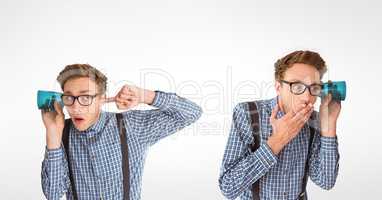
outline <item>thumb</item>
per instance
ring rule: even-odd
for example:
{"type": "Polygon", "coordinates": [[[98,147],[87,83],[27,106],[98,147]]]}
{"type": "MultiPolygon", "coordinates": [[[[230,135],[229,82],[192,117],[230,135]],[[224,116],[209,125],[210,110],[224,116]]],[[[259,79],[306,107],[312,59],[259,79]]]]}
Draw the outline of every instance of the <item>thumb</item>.
{"type": "Polygon", "coordinates": [[[277,120],[276,116],[279,109],[278,105],[276,104],[277,105],[273,108],[270,118],[270,122],[272,123],[276,120],[277,120]]]}
{"type": "Polygon", "coordinates": [[[63,115],[63,111],[61,106],[60,103],[59,104],[56,100],[54,103],[55,112],[56,111],[58,115],[63,115]]]}

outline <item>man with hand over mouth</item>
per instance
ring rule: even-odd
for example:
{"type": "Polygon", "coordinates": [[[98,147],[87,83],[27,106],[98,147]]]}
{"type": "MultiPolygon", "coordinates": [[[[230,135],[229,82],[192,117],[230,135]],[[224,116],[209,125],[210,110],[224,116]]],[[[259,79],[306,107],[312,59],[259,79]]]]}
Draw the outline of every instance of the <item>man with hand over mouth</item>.
{"type": "Polygon", "coordinates": [[[56,102],[54,112],[42,112],[42,117],[46,130],[46,151],[42,166],[42,188],[47,199],[52,200],[59,199],[65,194],[67,199],[93,200],[101,199],[140,200],[142,175],[147,149],[161,139],[195,122],[201,115],[202,111],[200,107],[192,102],[175,94],[158,91],[152,91],[129,85],[124,85],[115,97],[106,98],[105,94],[107,82],[107,77],[95,68],[87,64],[73,64],[65,67],[57,77],[63,91],[62,100],[70,118],[66,120],[62,109],[56,102]],[[109,102],[115,102],[118,108],[125,111],[121,113],[113,113],[100,110],[101,106],[109,102]],[[147,104],[156,108],[148,110],[129,110],[139,104],[147,104]]]}
{"type": "Polygon", "coordinates": [[[327,69],[324,61],[318,53],[310,51],[295,51],[278,60],[275,64],[275,88],[277,96],[271,99],[240,103],[235,108],[233,114],[233,121],[223,159],[219,184],[222,194],[229,199],[254,200],[286,200],[307,199],[306,188],[308,177],[317,185],[324,189],[329,190],[334,186],[337,179],[339,158],[336,126],[341,108],[341,103],[331,99],[331,94],[321,100],[319,112],[314,111],[313,105],[321,94],[322,86],[321,80],[327,69]]]}

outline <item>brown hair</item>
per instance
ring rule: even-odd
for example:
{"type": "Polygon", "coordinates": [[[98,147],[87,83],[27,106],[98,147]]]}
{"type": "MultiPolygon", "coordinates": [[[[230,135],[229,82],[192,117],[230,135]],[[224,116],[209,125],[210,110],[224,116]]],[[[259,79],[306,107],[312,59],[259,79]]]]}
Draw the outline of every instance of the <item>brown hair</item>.
{"type": "Polygon", "coordinates": [[[67,65],[59,74],[57,77],[57,81],[58,81],[63,91],[64,87],[64,84],[70,79],[74,78],[87,77],[94,81],[98,87],[101,94],[103,94],[106,92],[107,82],[107,78],[105,75],[95,68],[88,64],[70,64],[72,65],[67,65]]]}
{"type": "Polygon", "coordinates": [[[288,68],[292,67],[293,64],[300,63],[310,65],[317,69],[319,71],[320,75],[320,79],[321,79],[327,70],[327,67],[324,60],[322,58],[318,53],[306,50],[307,51],[303,51],[299,50],[301,51],[295,51],[289,54],[278,60],[277,61],[274,65],[275,69],[275,79],[278,80],[282,80],[284,77],[285,72],[288,68]]]}

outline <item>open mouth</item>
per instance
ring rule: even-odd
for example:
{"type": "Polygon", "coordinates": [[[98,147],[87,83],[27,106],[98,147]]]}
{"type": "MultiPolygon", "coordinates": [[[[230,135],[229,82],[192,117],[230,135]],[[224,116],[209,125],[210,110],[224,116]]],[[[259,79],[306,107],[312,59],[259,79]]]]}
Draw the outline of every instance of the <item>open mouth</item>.
{"type": "Polygon", "coordinates": [[[75,117],[73,118],[74,122],[78,124],[83,122],[84,120],[84,118],[79,117],[75,117]]]}

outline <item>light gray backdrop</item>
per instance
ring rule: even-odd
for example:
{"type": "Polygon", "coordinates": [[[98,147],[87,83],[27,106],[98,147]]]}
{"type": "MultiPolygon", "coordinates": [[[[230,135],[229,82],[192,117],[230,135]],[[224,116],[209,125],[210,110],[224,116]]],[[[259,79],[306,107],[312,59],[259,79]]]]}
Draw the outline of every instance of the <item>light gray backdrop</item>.
{"type": "MultiPolygon", "coordinates": [[[[236,103],[250,99],[269,98],[273,96],[273,64],[277,58],[295,49],[310,49],[319,51],[328,63],[329,71],[325,79],[346,80],[348,84],[348,98],[344,103],[338,127],[341,157],[340,172],[335,188],[330,191],[324,191],[310,183],[308,188],[311,199],[378,199],[380,195],[381,163],[381,135],[379,118],[382,114],[380,106],[382,34],[381,5],[378,1],[331,1],[327,0],[313,1],[260,1],[192,0],[90,1],[37,1],[1,0],[0,5],[0,73],[1,100],[0,151],[0,189],[1,199],[42,199],[40,180],[40,169],[45,144],[44,129],[39,112],[36,107],[36,91],[40,89],[59,90],[54,78],[67,63],[88,63],[102,69],[109,78],[109,95],[113,95],[125,83],[133,83],[147,88],[176,92],[195,101],[204,107],[205,113],[198,123],[160,142],[152,148],[148,155],[143,180],[142,199],[183,199],[223,199],[217,184],[220,164],[231,120],[232,108],[236,103]]],[[[114,111],[115,107],[107,104],[104,109],[114,111]]]]}

